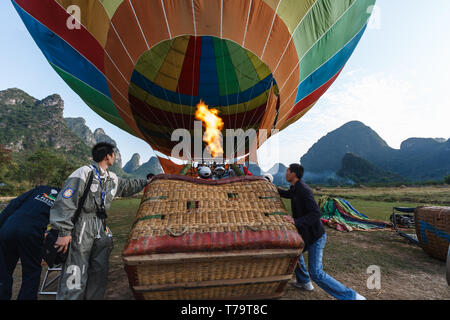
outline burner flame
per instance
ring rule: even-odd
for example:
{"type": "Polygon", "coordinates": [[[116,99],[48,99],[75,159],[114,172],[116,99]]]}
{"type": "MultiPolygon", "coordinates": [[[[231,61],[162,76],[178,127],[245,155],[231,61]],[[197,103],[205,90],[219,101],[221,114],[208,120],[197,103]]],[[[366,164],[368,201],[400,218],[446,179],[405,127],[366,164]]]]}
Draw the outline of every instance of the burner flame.
{"type": "Polygon", "coordinates": [[[221,143],[220,137],[221,131],[224,125],[222,119],[218,116],[219,110],[215,109],[209,109],[207,105],[203,101],[199,101],[201,102],[197,105],[197,109],[195,113],[195,118],[202,121],[205,127],[205,133],[203,137],[203,141],[207,143],[207,147],[210,153],[214,157],[219,156],[223,154],[223,149],[221,143]]]}

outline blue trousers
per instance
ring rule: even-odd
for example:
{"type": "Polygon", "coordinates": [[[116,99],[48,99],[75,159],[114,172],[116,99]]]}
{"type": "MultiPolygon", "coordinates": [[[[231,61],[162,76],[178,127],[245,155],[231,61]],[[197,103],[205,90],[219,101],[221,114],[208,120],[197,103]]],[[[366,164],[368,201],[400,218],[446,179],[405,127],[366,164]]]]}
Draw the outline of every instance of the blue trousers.
{"type": "Polygon", "coordinates": [[[312,280],[314,282],[327,293],[340,300],[354,300],[356,296],[356,292],[353,290],[345,286],[324,272],[322,262],[323,252],[326,242],[326,232],[324,235],[311,245],[308,250],[308,270],[307,268],[302,254],[299,259],[298,263],[295,270],[296,278],[298,283],[308,283],[312,280]]]}
{"type": "Polygon", "coordinates": [[[13,274],[19,258],[21,260],[22,272],[22,285],[18,296],[18,300],[37,300],[37,294],[39,289],[40,279],[42,269],[41,265],[42,251],[41,247],[42,239],[31,237],[24,237],[21,233],[17,233],[16,230],[9,230],[3,227],[0,230],[0,300],[10,300],[12,296],[13,274]]]}

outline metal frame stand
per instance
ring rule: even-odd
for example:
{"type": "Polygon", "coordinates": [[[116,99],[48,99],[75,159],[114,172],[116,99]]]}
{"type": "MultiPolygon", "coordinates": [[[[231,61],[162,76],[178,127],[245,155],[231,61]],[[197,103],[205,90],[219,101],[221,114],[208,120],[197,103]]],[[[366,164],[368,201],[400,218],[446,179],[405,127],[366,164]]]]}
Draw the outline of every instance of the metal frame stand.
{"type": "Polygon", "coordinates": [[[393,207],[392,217],[392,221],[394,228],[399,235],[408,240],[411,244],[418,245],[419,245],[419,242],[416,235],[414,234],[407,234],[399,230],[396,224],[396,211],[398,211],[404,213],[413,213],[415,208],[414,208],[413,208],[393,207]]]}
{"type": "Polygon", "coordinates": [[[54,283],[56,281],[58,281],[61,276],[62,266],[58,265],[60,266],[48,267],[47,269],[43,280],[41,286],[39,293],[41,295],[57,295],[57,291],[46,291],[50,285],[54,283]],[[55,277],[47,282],[48,278],[48,277],[51,272],[60,272],[55,277]]]}

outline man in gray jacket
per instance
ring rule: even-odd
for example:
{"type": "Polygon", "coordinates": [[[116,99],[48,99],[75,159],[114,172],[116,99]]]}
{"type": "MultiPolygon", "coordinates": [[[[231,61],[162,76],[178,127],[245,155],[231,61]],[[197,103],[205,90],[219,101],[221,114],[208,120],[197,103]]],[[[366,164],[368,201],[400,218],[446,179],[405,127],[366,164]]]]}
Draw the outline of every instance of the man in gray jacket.
{"type": "Polygon", "coordinates": [[[107,169],[115,162],[114,146],[107,143],[99,143],[93,147],[92,154],[94,162],[89,166],[84,166],[78,169],[69,176],[59,194],[50,212],[50,224],[59,232],[55,247],[64,252],[69,251],[68,256],[63,268],[58,290],[57,299],[62,300],[103,299],[106,289],[109,266],[109,257],[113,246],[112,241],[112,234],[105,222],[106,214],[115,196],[124,197],[130,196],[141,191],[148,182],[144,179],[123,179],[107,169]],[[73,221],[75,212],[91,175],[93,175],[92,182],[78,219],[73,221]]]}

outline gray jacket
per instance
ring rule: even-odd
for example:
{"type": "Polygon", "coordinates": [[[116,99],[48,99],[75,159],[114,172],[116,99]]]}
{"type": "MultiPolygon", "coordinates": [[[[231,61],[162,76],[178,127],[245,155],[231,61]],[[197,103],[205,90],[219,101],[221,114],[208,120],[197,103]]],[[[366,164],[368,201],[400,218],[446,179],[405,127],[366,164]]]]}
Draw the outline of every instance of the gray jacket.
{"type": "Polygon", "coordinates": [[[108,211],[114,198],[117,197],[127,197],[139,192],[146,186],[148,180],[142,179],[124,179],[119,177],[114,173],[107,170],[102,170],[95,162],[91,165],[82,167],[73,172],[65,182],[63,187],[58,195],[54,204],[50,212],[50,225],[59,231],[59,236],[66,236],[70,235],[74,226],[72,219],[77,208],[80,199],[84,192],[86,184],[88,180],[89,173],[93,172],[93,179],[91,187],[83,207],[81,211],[80,216],[87,213],[95,213],[98,207],[100,208],[102,200],[99,180],[93,165],[98,168],[102,182],[103,190],[106,186],[105,207],[106,211],[108,211]]]}

